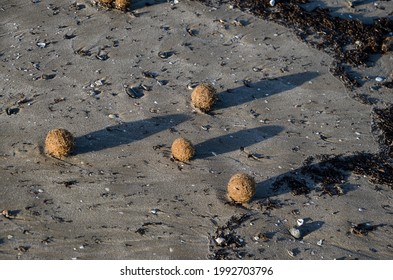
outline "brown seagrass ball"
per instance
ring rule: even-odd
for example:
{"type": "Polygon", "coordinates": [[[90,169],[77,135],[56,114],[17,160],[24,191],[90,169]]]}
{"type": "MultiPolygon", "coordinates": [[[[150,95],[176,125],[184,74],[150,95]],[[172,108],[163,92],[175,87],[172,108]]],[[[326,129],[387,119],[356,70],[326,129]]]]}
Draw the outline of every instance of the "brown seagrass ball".
{"type": "Polygon", "coordinates": [[[180,161],[188,161],[195,155],[195,151],[194,147],[190,141],[184,138],[178,138],[173,141],[171,148],[172,156],[176,159],[180,161]]]}
{"type": "Polygon", "coordinates": [[[200,109],[203,112],[207,112],[211,111],[216,101],[216,95],[215,97],[216,92],[215,88],[212,85],[204,83],[199,85],[193,90],[191,97],[193,107],[200,109]]]}
{"type": "Polygon", "coordinates": [[[59,158],[67,157],[71,152],[74,146],[74,138],[72,134],[68,131],[64,129],[60,128],[55,128],[48,132],[48,133],[45,140],[45,152],[50,155],[54,157],[59,158]]]}
{"type": "Polygon", "coordinates": [[[249,202],[251,198],[255,195],[256,189],[256,184],[254,178],[247,174],[243,173],[237,173],[231,177],[228,183],[227,190],[228,195],[230,199],[237,203],[245,203],[249,202]]]}
{"type": "Polygon", "coordinates": [[[115,8],[123,11],[126,11],[128,6],[131,4],[131,0],[115,0],[115,8]]]}
{"type": "Polygon", "coordinates": [[[99,4],[105,7],[118,9],[119,10],[126,11],[128,6],[131,4],[131,0],[98,0],[99,4]]]}

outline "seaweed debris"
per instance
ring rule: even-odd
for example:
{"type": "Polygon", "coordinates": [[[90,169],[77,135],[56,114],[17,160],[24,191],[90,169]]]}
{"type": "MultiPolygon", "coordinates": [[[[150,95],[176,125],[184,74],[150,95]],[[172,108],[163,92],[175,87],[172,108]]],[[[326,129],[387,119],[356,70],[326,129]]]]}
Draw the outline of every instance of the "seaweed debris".
{"type": "MultiPolygon", "coordinates": [[[[360,86],[360,83],[348,73],[345,68],[346,65],[357,66],[367,65],[370,61],[370,55],[374,54],[383,53],[389,50],[386,46],[386,41],[393,27],[393,20],[386,18],[376,18],[372,24],[367,24],[355,19],[349,19],[332,16],[328,8],[322,8],[318,7],[309,11],[301,6],[310,2],[307,0],[293,0],[279,1],[273,7],[268,0],[229,0],[227,1],[216,1],[220,4],[229,2],[235,7],[239,9],[253,14],[266,20],[269,20],[293,29],[298,38],[315,48],[324,51],[335,58],[336,62],[331,69],[332,74],[341,80],[348,89],[352,89],[360,86]]],[[[208,5],[215,1],[208,0],[198,0],[208,5]]]]}
{"type": "Polygon", "coordinates": [[[393,141],[393,105],[390,105],[386,108],[382,109],[378,108],[374,108],[373,112],[372,129],[373,134],[376,136],[378,144],[380,145],[380,149],[382,153],[391,158],[393,155],[393,147],[392,149],[393,141]]]}
{"type": "Polygon", "coordinates": [[[225,225],[217,227],[215,233],[211,238],[212,245],[210,247],[213,252],[209,257],[209,259],[219,260],[232,259],[242,259],[246,252],[239,249],[245,246],[245,239],[240,236],[236,233],[236,229],[240,227],[244,222],[248,220],[251,216],[250,214],[243,214],[239,216],[234,215],[227,221],[225,225]]]}

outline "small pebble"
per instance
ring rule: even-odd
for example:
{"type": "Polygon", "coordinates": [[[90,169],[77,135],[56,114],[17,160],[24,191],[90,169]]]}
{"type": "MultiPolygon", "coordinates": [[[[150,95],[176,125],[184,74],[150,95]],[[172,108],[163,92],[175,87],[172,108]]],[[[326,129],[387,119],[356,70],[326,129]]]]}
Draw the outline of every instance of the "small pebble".
{"type": "Polygon", "coordinates": [[[115,114],[109,114],[108,117],[112,119],[118,118],[117,117],[117,115],[115,114]]]}
{"type": "Polygon", "coordinates": [[[297,239],[301,238],[302,237],[301,234],[300,230],[296,228],[293,227],[289,229],[290,234],[297,239]]]}
{"type": "Polygon", "coordinates": [[[377,77],[376,76],[375,81],[380,82],[384,81],[384,78],[382,77],[377,77]]]}

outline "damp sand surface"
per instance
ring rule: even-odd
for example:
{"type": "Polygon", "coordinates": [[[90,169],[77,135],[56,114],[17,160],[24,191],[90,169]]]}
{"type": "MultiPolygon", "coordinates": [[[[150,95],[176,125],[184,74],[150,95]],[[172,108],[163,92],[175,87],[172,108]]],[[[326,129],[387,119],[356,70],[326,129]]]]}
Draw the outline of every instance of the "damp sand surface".
{"type": "MultiPolygon", "coordinates": [[[[128,13],[100,8],[91,1],[31,1],[13,0],[0,3],[0,259],[334,259],[393,259],[393,174],[389,159],[392,130],[390,119],[393,97],[389,83],[392,79],[392,52],[371,54],[366,65],[343,65],[343,70],[360,83],[352,89],[331,69],[338,61],[334,53],[314,46],[318,36],[302,39],[291,24],[264,19],[246,9],[241,10],[226,1],[180,1],[176,4],[165,1],[134,1],[128,13]],[[75,136],[75,149],[69,157],[57,159],[44,155],[44,139],[52,128],[65,128],[75,136]],[[230,176],[240,172],[253,176],[256,182],[256,194],[247,205],[236,205],[227,200],[226,189],[230,176]],[[218,98],[213,110],[207,113],[198,112],[190,105],[192,88],[198,83],[210,83],[216,88],[218,98]],[[188,163],[171,159],[171,143],[178,137],[188,138],[197,152],[188,163]],[[298,218],[304,223],[296,230],[298,218]]],[[[378,17],[392,17],[393,1],[354,1],[355,7],[338,6],[337,1],[310,1],[301,6],[309,11],[317,7],[330,8],[333,16],[357,18],[368,24],[378,17]]]]}

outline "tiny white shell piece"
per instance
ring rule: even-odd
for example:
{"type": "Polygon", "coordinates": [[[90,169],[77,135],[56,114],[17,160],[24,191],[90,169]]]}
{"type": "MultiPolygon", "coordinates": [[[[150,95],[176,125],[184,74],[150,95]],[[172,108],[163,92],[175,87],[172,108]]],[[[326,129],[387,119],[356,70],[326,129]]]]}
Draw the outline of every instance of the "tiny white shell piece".
{"type": "Polygon", "coordinates": [[[317,244],[318,246],[322,246],[323,242],[323,239],[322,239],[318,241],[317,244]]]}
{"type": "Polygon", "coordinates": [[[225,239],[223,237],[219,237],[215,239],[215,242],[218,244],[216,245],[220,245],[225,242],[225,239]]]}
{"type": "Polygon", "coordinates": [[[304,220],[302,219],[297,219],[297,226],[299,226],[299,227],[303,225],[304,224],[304,220]]]}
{"type": "Polygon", "coordinates": [[[272,7],[275,6],[275,0],[270,0],[270,4],[272,7]]]}
{"type": "Polygon", "coordinates": [[[374,79],[378,82],[381,82],[385,79],[382,77],[377,77],[374,79]]]}
{"type": "Polygon", "coordinates": [[[36,45],[41,48],[45,48],[46,47],[46,43],[42,42],[38,42],[36,45]]]}

